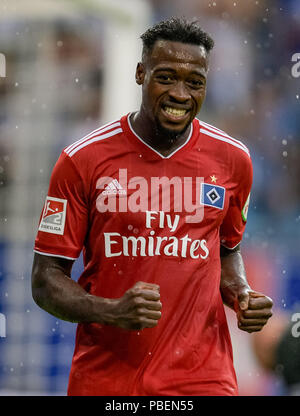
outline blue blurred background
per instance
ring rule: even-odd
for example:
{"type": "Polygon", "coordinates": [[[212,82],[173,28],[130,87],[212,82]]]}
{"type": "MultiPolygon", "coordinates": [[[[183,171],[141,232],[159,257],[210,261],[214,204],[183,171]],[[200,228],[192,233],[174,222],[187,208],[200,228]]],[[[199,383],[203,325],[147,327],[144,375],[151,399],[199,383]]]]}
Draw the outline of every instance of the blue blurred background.
{"type": "MultiPolygon", "coordinates": [[[[223,1],[173,0],[42,0],[0,0],[0,52],[6,57],[6,76],[0,78],[0,307],[2,327],[0,331],[0,395],[65,395],[73,350],[76,325],[56,319],[37,307],[31,297],[30,278],[33,255],[33,243],[52,168],[63,147],[103,124],[139,107],[140,93],[134,81],[134,73],[141,49],[140,35],[153,23],[172,16],[196,17],[216,41],[211,58],[207,99],[198,117],[243,141],[250,149],[254,167],[254,181],[247,226],[242,248],[250,282],[255,289],[269,294],[275,301],[274,318],[284,316],[288,322],[300,299],[299,250],[300,196],[300,79],[292,71],[292,56],[300,51],[300,2],[296,0],[223,1]]],[[[280,379],[262,368],[253,351],[253,336],[237,330],[234,313],[227,311],[231,332],[240,393],[244,395],[280,395],[285,393],[280,379]]],[[[80,260],[75,264],[73,278],[77,279],[82,266],[80,260]]]]}

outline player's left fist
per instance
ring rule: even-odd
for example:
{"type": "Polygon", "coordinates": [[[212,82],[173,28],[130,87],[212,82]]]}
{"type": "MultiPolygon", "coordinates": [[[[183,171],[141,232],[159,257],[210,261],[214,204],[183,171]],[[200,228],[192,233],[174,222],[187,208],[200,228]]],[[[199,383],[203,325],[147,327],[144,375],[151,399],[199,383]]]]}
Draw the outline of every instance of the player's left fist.
{"type": "Polygon", "coordinates": [[[237,315],[237,320],[238,328],[242,330],[250,333],[260,331],[268,321],[272,314],[272,310],[273,302],[271,298],[261,293],[248,289],[243,289],[238,295],[235,306],[235,310],[237,315]]]}

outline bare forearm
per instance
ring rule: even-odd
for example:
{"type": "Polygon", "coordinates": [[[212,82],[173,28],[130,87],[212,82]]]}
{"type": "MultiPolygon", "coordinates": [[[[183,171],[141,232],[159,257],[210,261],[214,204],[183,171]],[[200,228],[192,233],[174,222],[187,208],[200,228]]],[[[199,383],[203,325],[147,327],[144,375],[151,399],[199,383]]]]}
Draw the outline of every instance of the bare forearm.
{"type": "Polygon", "coordinates": [[[244,264],[241,253],[239,249],[233,252],[225,251],[223,248],[223,253],[221,250],[221,280],[220,289],[223,301],[226,305],[233,309],[237,298],[237,293],[239,293],[242,288],[246,288],[251,289],[247,281],[245,269],[244,264]]]}
{"type": "Polygon", "coordinates": [[[109,299],[96,296],[89,294],[77,283],[70,278],[73,261],[62,258],[41,255],[36,253],[34,259],[32,273],[32,292],[35,302],[43,309],[55,316],[66,321],[77,322],[91,322],[114,326],[124,329],[131,330],[138,330],[146,328],[151,328],[157,325],[161,315],[160,311],[162,306],[160,301],[159,286],[153,283],[137,282],[119,298],[115,299],[109,299]]]}
{"type": "Polygon", "coordinates": [[[48,275],[48,279],[38,279],[39,284],[33,285],[32,290],[34,300],[41,308],[53,315],[61,319],[72,322],[96,322],[104,324],[108,324],[112,322],[112,317],[110,313],[111,307],[113,300],[106,299],[88,294],[80,285],[64,274],[61,270],[52,269],[47,271],[48,275]]]}

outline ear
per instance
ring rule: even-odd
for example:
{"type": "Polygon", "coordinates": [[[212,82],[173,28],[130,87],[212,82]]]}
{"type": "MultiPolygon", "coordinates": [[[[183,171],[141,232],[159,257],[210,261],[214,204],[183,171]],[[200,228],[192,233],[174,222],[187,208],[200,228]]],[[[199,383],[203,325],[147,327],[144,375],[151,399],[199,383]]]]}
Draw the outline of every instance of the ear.
{"type": "Polygon", "coordinates": [[[144,83],[145,73],[145,68],[143,63],[139,62],[137,65],[135,77],[136,78],[136,82],[138,85],[142,85],[144,83]]]}

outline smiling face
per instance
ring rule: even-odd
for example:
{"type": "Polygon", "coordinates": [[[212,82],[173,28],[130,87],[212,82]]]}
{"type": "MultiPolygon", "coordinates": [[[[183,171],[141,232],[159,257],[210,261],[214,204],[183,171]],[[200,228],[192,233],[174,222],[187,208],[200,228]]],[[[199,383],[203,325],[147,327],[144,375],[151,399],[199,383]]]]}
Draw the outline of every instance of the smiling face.
{"type": "Polygon", "coordinates": [[[154,127],[156,131],[174,136],[180,136],[186,131],[192,121],[200,110],[205,97],[206,87],[206,80],[208,69],[208,56],[204,47],[196,45],[170,41],[160,40],[155,43],[153,48],[145,58],[142,63],[138,63],[136,74],[136,80],[138,84],[142,85],[142,98],[141,113],[154,127]]]}

